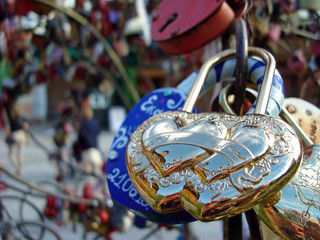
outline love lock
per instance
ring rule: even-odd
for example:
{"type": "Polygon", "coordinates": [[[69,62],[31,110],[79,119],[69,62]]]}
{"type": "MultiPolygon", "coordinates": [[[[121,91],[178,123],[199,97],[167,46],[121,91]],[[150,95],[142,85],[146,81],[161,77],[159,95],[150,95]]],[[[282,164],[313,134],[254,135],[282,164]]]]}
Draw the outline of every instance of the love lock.
{"type": "Polygon", "coordinates": [[[153,208],[160,213],[170,213],[184,209],[196,218],[202,221],[211,221],[233,216],[250,209],[254,206],[267,200],[284,187],[296,172],[300,164],[302,156],[301,144],[298,137],[290,125],[279,119],[265,114],[271,88],[275,64],[273,57],[270,53],[262,49],[250,47],[249,52],[262,58],[267,64],[264,75],[254,113],[242,116],[234,116],[221,113],[190,113],[210,69],[216,64],[235,56],[235,50],[226,50],[207,61],[201,68],[197,79],[181,111],[166,112],[152,117],[141,124],[131,136],[127,147],[126,158],[127,168],[133,184],[143,199],[153,208]]]}
{"type": "MultiPolygon", "coordinates": [[[[291,124],[307,147],[304,151],[304,158],[298,171],[289,183],[277,194],[277,198],[273,198],[274,202],[268,201],[253,208],[265,224],[282,238],[290,240],[301,239],[318,239],[320,232],[320,224],[319,220],[320,214],[320,188],[319,184],[320,180],[320,143],[315,144],[309,137],[314,135],[305,133],[303,128],[310,119],[319,115],[320,109],[305,100],[297,98],[286,98],[284,102],[281,115],[287,122],[291,124]]],[[[230,89],[229,85],[221,91],[221,97],[219,102],[224,110],[228,113],[234,114],[226,98],[230,89]]],[[[246,91],[256,97],[258,92],[247,87],[246,91]]]]}
{"type": "MultiPolygon", "coordinates": [[[[139,125],[152,116],[168,111],[181,110],[193,85],[198,75],[197,70],[185,79],[175,88],[162,88],[154,91],[144,97],[133,107],[120,127],[111,145],[107,162],[106,172],[109,192],[113,200],[117,206],[117,215],[111,214],[117,218],[116,222],[122,221],[121,215],[125,214],[119,213],[125,208],[145,218],[150,221],[156,222],[162,224],[179,224],[197,220],[185,211],[181,211],[167,214],[160,214],[153,209],[143,200],[134,187],[131,182],[127,168],[125,163],[126,147],[130,137],[139,125]]],[[[204,87],[200,95],[204,94],[208,89],[217,82],[222,82],[229,81],[232,77],[224,73],[230,73],[235,71],[235,59],[231,59],[223,63],[223,68],[218,66],[210,72],[212,78],[208,78],[204,87]]],[[[256,59],[248,58],[249,71],[254,75],[255,82],[259,80],[263,74],[260,70],[264,65],[256,59]]],[[[284,97],[277,94],[275,98],[270,98],[269,105],[275,106],[282,105],[277,102],[282,103],[284,97]]],[[[283,84],[279,76],[274,84],[278,87],[274,87],[272,92],[282,92],[283,84]]],[[[79,205],[78,211],[80,213],[85,211],[85,206],[79,205]]],[[[281,110],[276,110],[268,109],[268,112],[276,112],[276,116],[281,110]]]]}
{"type": "Polygon", "coordinates": [[[51,196],[47,196],[46,199],[47,200],[44,212],[44,215],[48,218],[56,218],[57,214],[57,199],[51,196]]]}
{"type": "Polygon", "coordinates": [[[194,50],[200,47],[219,36],[228,28],[235,16],[235,13],[225,0],[215,0],[217,1],[205,0],[200,1],[196,0],[174,0],[162,0],[155,12],[153,16],[151,30],[152,38],[156,41],[158,46],[167,54],[183,54],[194,50]]]}
{"type": "MultiPolygon", "coordinates": [[[[307,147],[304,151],[304,157],[301,165],[298,171],[292,179],[280,192],[278,201],[272,204],[267,205],[261,204],[254,208],[255,210],[265,224],[280,236],[285,239],[295,240],[300,239],[308,239],[312,240],[319,239],[320,233],[320,149],[320,143],[313,144],[311,140],[299,126],[294,117],[284,107],[282,111],[284,117],[294,128],[299,134],[307,147]]],[[[300,103],[304,102],[305,109],[309,109],[310,106],[316,107],[306,101],[294,100],[300,103]]],[[[318,108],[316,112],[320,111],[318,108]]]]}
{"type": "Polygon", "coordinates": [[[85,231],[88,232],[95,232],[99,234],[99,235],[106,236],[108,232],[109,228],[108,222],[109,218],[109,217],[108,213],[104,210],[90,210],[86,217],[83,221],[83,226],[85,231]]]}

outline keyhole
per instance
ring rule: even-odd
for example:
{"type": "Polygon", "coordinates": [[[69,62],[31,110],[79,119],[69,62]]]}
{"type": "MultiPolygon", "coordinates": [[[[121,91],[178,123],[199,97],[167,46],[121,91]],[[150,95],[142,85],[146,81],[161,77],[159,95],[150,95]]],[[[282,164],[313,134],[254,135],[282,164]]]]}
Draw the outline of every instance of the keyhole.
{"type": "Polygon", "coordinates": [[[178,15],[177,13],[173,13],[167,20],[165,24],[159,29],[160,34],[161,33],[176,19],[178,15]]]}

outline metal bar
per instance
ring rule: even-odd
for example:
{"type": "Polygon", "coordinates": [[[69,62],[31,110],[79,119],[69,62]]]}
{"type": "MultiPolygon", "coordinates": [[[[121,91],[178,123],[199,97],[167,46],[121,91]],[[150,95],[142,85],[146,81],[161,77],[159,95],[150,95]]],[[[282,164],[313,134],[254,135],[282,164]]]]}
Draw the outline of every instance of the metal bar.
{"type": "Polygon", "coordinates": [[[245,96],[245,92],[246,84],[248,73],[247,63],[248,55],[248,35],[245,21],[241,18],[236,18],[234,21],[234,25],[236,33],[236,65],[235,74],[234,93],[236,101],[233,102],[234,109],[237,115],[242,115],[243,104],[245,96]]]}
{"type": "Polygon", "coordinates": [[[238,214],[238,215],[228,218],[228,221],[224,222],[225,225],[226,223],[228,227],[226,231],[227,232],[227,236],[224,237],[225,240],[241,240],[243,239],[242,226],[242,214],[238,214]]]}
{"type": "Polygon", "coordinates": [[[217,54],[205,62],[200,69],[198,76],[189,94],[183,107],[182,106],[182,111],[184,111],[191,112],[196,102],[203,85],[209,72],[212,68],[215,65],[220,62],[229,58],[230,58],[235,55],[235,49],[227,49],[217,54]]]}
{"type": "Polygon", "coordinates": [[[37,191],[56,198],[76,204],[83,204],[91,206],[98,206],[99,204],[99,202],[103,202],[103,200],[94,199],[92,200],[86,199],[82,199],[61,194],[51,192],[44,189],[35,184],[29,182],[21,178],[21,177],[14,173],[10,171],[5,167],[1,164],[0,165],[0,170],[7,174],[9,176],[20,182],[28,187],[37,191]]]}
{"type": "Polygon", "coordinates": [[[246,211],[245,214],[248,224],[250,233],[250,239],[253,240],[261,240],[263,239],[260,227],[259,220],[258,216],[257,215],[253,209],[246,211]]]}
{"type": "Polygon", "coordinates": [[[249,48],[252,53],[257,55],[261,57],[266,63],[265,71],[264,73],[264,77],[260,88],[256,106],[254,112],[256,114],[266,114],[267,110],[268,102],[270,95],[273,82],[273,79],[276,66],[276,62],[272,54],[267,51],[263,49],[255,48],[249,48]]]}

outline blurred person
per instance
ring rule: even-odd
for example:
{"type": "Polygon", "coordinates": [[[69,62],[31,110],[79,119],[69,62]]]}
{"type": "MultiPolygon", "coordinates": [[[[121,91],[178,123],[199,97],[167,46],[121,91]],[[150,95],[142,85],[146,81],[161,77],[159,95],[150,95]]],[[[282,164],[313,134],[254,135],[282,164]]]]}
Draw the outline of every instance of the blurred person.
{"type": "Polygon", "coordinates": [[[94,117],[93,110],[89,107],[83,107],[82,118],[78,131],[78,145],[81,150],[81,154],[80,156],[85,168],[85,172],[88,174],[95,174],[99,176],[102,174],[102,169],[103,161],[101,153],[98,148],[98,137],[100,133],[100,126],[98,121],[94,117]]]}
{"type": "MultiPolygon", "coordinates": [[[[56,152],[55,153],[52,157],[55,161],[57,168],[58,174],[56,178],[57,181],[63,181],[67,170],[64,166],[61,161],[65,162],[66,164],[70,163],[69,154],[69,146],[71,134],[73,133],[73,128],[72,123],[69,117],[68,116],[67,111],[63,111],[62,116],[61,114],[61,119],[55,127],[55,133],[53,137],[53,140],[57,148],[56,152]]],[[[73,176],[73,169],[71,165],[70,166],[70,171],[73,176]]]]}
{"type": "Polygon", "coordinates": [[[25,144],[29,141],[29,135],[28,133],[29,125],[25,118],[21,117],[21,110],[19,105],[15,102],[14,104],[6,104],[4,110],[4,118],[5,126],[6,142],[8,147],[9,157],[10,160],[13,164],[15,168],[17,174],[21,175],[22,166],[24,157],[23,152],[25,144]]]}

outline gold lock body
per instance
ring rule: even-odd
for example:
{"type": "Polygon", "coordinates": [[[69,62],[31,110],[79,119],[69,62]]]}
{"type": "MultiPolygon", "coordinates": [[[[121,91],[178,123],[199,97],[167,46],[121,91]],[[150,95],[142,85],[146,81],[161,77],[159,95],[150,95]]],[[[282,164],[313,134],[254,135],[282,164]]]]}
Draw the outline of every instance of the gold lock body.
{"type": "MultiPolygon", "coordinates": [[[[271,74],[266,70],[265,78],[261,87],[262,99],[258,102],[255,114],[236,116],[220,113],[202,113],[196,114],[188,112],[193,108],[195,101],[208,72],[212,66],[223,60],[226,56],[231,57],[235,54],[234,50],[228,50],[213,58],[201,68],[199,75],[182,111],[166,112],[155,116],[147,120],[138,127],[131,137],[127,147],[126,160],[129,175],[135,187],[143,199],[158,212],[165,213],[179,211],[184,209],[196,218],[202,221],[213,221],[239,214],[272,197],[284,187],[295,174],[300,165],[302,157],[302,148],[299,138],[289,124],[275,117],[264,115],[272,83],[272,64],[268,64],[266,68],[270,69],[271,74]]],[[[270,59],[269,55],[263,52],[262,57],[270,59]]],[[[256,53],[256,49],[248,49],[256,53]]]]}

